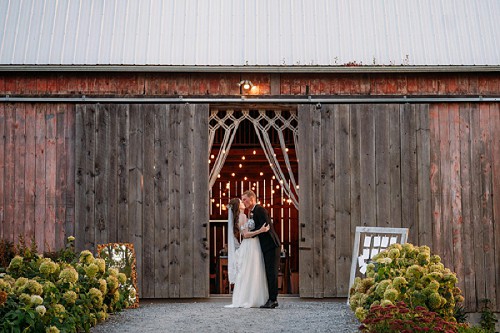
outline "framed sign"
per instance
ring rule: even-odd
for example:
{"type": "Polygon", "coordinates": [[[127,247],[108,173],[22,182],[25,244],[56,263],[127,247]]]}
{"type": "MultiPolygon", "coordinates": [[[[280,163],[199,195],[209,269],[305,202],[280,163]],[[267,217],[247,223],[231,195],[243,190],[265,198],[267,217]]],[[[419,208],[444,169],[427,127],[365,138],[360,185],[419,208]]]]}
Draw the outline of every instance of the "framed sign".
{"type": "MultiPolygon", "coordinates": [[[[349,284],[349,293],[356,276],[364,277],[367,265],[372,261],[373,257],[391,245],[396,243],[403,244],[407,242],[409,228],[396,228],[374,227],[356,227],[355,239],[353,249],[351,268],[349,284]]],[[[349,295],[347,302],[349,303],[349,295]]]]}
{"type": "Polygon", "coordinates": [[[97,247],[98,257],[104,259],[108,268],[116,268],[120,273],[124,273],[127,278],[126,284],[121,287],[127,290],[129,295],[135,295],[134,297],[130,296],[129,303],[130,304],[129,308],[135,308],[139,306],[139,299],[137,291],[137,281],[136,262],[136,258],[133,244],[129,243],[110,243],[106,244],[99,244],[97,247]],[[132,288],[134,292],[131,294],[132,288]]]}

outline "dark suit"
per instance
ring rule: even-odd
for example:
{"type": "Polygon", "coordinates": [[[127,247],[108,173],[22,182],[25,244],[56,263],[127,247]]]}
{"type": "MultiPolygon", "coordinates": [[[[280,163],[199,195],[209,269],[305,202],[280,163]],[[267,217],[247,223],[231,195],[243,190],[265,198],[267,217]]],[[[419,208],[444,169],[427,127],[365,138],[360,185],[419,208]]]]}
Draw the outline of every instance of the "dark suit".
{"type": "Polygon", "coordinates": [[[266,222],[270,227],[269,231],[258,235],[264,259],[267,280],[269,292],[269,299],[276,302],[278,293],[278,267],[280,259],[280,247],[281,243],[266,209],[259,205],[255,205],[253,209],[250,213],[250,218],[253,218],[255,225],[255,230],[259,230],[266,222]]]}

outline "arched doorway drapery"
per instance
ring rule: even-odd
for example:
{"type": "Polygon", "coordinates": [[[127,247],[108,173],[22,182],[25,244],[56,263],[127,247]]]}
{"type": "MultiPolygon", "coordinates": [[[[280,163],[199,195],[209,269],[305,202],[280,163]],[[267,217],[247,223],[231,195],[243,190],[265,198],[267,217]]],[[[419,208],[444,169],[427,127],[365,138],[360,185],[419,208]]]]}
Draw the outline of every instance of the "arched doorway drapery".
{"type": "Polygon", "coordinates": [[[216,131],[222,128],[224,132],[223,139],[217,156],[210,170],[209,183],[209,190],[214,185],[228,155],[236,132],[241,122],[246,119],[250,121],[253,125],[262,148],[273,172],[276,178],[282,186],[286,194],[297,209],[299,205],[298,200],[298,193],[299,187],[293,172],[285,142],[284,131],[287,129],[293,132],[295,150],[298,146],[298,129],[297,114],[295,110],[285,113],[275,110],[269,111],[265,109],[261,109],[256,112],[251,112],[247,109],[241,110],[220,110],[215,108],[211,110],[209,121],[209,151],[211,151],[216,131]],[[270,138],[270,131],[275,130],[279,139],[280,151],[284,160],[284,164],[280,165],[275,149],[272,144],[270,138]]]}

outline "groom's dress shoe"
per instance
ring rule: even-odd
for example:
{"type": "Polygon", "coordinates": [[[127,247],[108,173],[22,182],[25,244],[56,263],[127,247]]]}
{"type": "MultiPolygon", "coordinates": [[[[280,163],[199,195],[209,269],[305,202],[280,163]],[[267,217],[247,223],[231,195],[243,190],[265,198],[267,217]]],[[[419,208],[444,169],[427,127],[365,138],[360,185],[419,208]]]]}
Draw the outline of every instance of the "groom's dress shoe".
{"type": "Polygon", "coordinates": [[[263,305],[259,308],[276,308],[278,306],[278,302],[276,301],[267,300],[269,301],[265,302],[267,303],[263,305]]]}

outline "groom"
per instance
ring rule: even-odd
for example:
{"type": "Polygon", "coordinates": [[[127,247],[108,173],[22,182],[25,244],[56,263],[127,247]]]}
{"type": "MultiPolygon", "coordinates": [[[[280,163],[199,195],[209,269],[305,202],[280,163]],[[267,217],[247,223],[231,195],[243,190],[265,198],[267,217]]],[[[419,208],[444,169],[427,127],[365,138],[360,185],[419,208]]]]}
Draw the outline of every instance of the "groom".
{"type": "Polygon", "coordinates": [[[275,229],[266,209],[261,206],[256,204],[256,194],[250,190],[243,193],[241,200],[249,211],[249,218],[254,220],[255,224],[255,230],[260,229],[264,224],[268,224],[270,227],[269,231],[258,235],[264,260],[269,293],[269,298],[265,305],[261,306],[261,308],[274,308],[278,306],[277,298],[278,292],[278,268],[280,257],[280,241],[275,229]]]}

